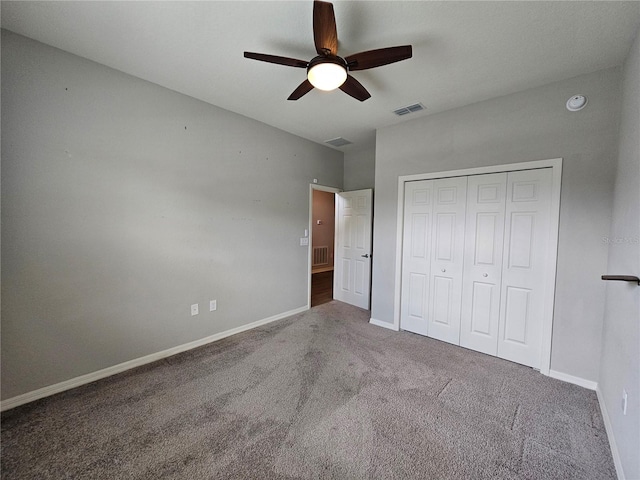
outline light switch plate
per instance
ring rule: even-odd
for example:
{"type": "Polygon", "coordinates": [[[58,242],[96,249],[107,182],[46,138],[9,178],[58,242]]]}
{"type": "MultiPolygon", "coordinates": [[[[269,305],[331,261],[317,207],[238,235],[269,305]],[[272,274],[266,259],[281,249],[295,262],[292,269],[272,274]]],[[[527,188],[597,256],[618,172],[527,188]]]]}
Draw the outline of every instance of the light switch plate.
{"type": "Polygon", "coordinates": [[[211,300],[210,303],[210,311],[216,311],[217,309],[217,300],[211,300]]]}
{"type": "Polygon", "coordinates": [[[301,238],[300,239],[300,246],[308,246],[309,244],[309,238],[307,237],[303,237],[301,238]]]}
{"type": "Polygon", "coordinates": [[[199,308],[198,304],[192,304],[191,307],[191,315],[194,316],[199,314],[199,308]]]}

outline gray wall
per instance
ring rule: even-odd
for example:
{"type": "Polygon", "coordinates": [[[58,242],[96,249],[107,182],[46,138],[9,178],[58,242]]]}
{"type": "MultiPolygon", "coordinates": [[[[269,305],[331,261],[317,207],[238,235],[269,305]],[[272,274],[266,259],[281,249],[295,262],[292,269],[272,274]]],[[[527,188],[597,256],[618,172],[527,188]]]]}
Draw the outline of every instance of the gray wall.
{"type": "MultiPolygon", "coordinates": [[[[640,479],[640,458],[638,454],[640,447],[640,287],[631,283],[607,282],[602,355],[600,370],[599,386],[611,423],[626,479],[640,479]],[[627,416],[622,415],[621,402],[623,388],[628,392],[627,416]]],[[[640,37],[637,37],[624,67],[618,165],[616,174],[611,229],[608,235],[609,240],[607,273],[640,276],[640,69],[640,37]]]]}
{"type": "Polygon", "coordinates": [[[308,224],[309,183],[316,177],[321,184],[342,187],[344,154],[254,121],[8,32],[2,34],[2,395],[4,399],[307,305],[307,247],[298,246],[308,224]],[[208,300],[218,299],[218,312],[208,312],[208,300]],[[200,303],[200,315],[190,317],[191,303],[200,303]]]}
{"type": "Polygon", "coordinates": [[[346,151],[344,157],[344,190],[347,191],[374,188],[375,180],[375,144],[368,147],[364,147],[354,151],[346,151]]]}
{"type": "Polygon", "coordinates": [[[410,121],[378,130],[376,154],[372,318],[387,322],[393,321],[396,242],[397,182],[400,175],[442,171],[562,157],[563,165],[557,279],[551,369],[593,381],[598,380],[605,287],[599,277],[607,268],[607,246],[602,240],[609,230],[619,116],[620,69],[609,69],[410,121]],[[589,97],[588,108],[573,114],[565,109],[565,101],[576,92],[589,97]]]}

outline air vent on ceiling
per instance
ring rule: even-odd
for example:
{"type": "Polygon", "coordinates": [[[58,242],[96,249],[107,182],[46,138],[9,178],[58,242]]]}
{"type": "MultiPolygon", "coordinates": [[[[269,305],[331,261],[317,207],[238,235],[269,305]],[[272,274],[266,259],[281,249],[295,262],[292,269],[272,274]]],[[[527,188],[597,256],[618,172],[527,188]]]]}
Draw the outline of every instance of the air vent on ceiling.
{"type": "Polygon", "coordinates": [[[421,103],[417,103],[412,105],[402,107],[393,111],[393,113],[399,116],[407,115],[408,114],[417,112],[425,109],[425,108],[421,103]]]}
{"type": "Polygon", "coordinates": [[[338,137],[324,142],[335,147],[339,147],[347,145],[352,144],[352,142],[341,137],[338,137]]]}

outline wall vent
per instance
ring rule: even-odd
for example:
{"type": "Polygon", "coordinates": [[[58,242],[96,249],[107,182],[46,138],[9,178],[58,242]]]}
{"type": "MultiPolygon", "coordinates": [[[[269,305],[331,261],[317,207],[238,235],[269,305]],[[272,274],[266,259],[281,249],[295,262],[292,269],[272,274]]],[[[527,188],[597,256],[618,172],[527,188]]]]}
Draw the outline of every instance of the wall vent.
{"type": "Polygon", "coordinates": [[[412,105],[402,107],[393,111],[393,113],[399,116],[401,116],[417,112],[425,109],[425,108],[421,103],[417,103],[412,105]]]}
{"type": "Polygon", "coordinates": [[[328,265],[329,261],[329,250],[328,246],[323,246],[317,247],[313,246],[313,261],[312,266],[328,265]]]}
{"type": "Polygon", "coordinates": [[[347,145],[352,144],[352,142],[341,137],[338,137],[324,142],[335,147],[339,147],[347,145]]]}

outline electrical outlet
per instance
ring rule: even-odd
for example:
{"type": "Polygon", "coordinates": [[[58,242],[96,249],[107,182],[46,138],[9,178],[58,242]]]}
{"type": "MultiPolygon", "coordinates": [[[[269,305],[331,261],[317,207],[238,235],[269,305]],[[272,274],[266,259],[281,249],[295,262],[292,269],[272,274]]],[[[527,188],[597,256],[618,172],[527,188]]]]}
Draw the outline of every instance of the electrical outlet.
{"type": "Polygon", "coordinates": [[[210,311],[216,311],[217,309],[217,300],[211,300],[210,303],[210,311]]]}
{"type": "Polygon", "coordinates": [[[192,304],[191,307],[191,316],[194,316],[199,314],[199,308],[198,304],[192,304]]]}
{"type": "Polygon", "coordinates": [[[627,411],[628,396],[626,391],[627,390],[623,389],[622,396],[622,409],[623,415],[626,415],[627,411]]]}

